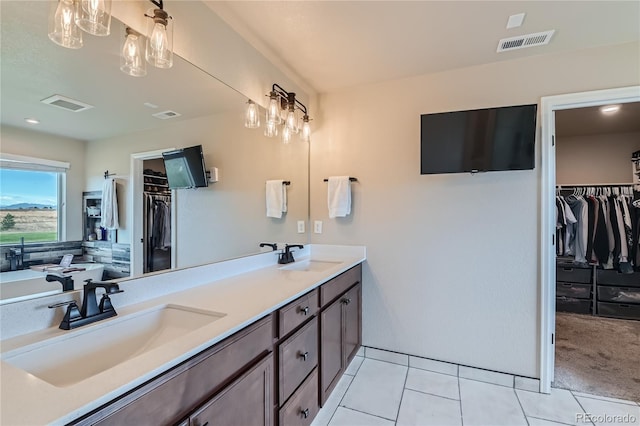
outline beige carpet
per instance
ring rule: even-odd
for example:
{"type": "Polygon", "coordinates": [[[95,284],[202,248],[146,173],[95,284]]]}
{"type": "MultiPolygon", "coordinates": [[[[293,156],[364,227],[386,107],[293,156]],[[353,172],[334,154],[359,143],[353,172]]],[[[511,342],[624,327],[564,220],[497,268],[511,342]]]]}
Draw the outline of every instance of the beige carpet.
{"type": "Polygon", "coordinates": [[[640,401],[640,321],[613,319],[566,313],[556,313],[556,346],[554,387],[634,401],[640,401]]]}

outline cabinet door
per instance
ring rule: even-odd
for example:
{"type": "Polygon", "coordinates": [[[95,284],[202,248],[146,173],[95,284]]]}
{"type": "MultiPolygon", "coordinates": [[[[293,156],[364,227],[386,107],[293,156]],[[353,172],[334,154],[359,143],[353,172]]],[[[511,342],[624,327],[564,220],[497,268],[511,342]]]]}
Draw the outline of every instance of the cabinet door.
{"type": "Polygon", "coordinates": [[[213,426],[217,425],[224,426],[271,426],[273,422],[273,355],[271,354],[261,362],[224,389],[211,400],[195,412],[190,418],[190,426],[213,426]]]}
{"type": "Polygon", "coordinates": [[[343,305],[340,298],[320,313],[320,343],[321,347],[320,376],[320,403],[323,405],[339,379],[345,367],[342,346],[342,335],[343,331],[342,322],[342,313],[343,305]]]}
{"type": "Polygon", "coordinates": [[[348,365],[357,352],[361,344],[361,300],[362,288],[360,283],[350,290],[340,299],[343,305],[344,338],[343,345],[345,361],[344,365],[348,365]]]}

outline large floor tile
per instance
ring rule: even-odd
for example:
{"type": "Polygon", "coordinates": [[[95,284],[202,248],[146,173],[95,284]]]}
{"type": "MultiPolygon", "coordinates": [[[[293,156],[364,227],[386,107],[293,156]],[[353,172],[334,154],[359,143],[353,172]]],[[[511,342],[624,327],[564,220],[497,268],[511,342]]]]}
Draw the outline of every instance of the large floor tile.
{"type": "Polygon", "coordinates": [[[394,421],[396,420],[406,377],[408,367],[366,358],[363,362],[349,389],[343,399],[341,405],[350,408],[394,421]]]}
{"type": "Polygon", "coordinates": [[[584,416],[596,425],[617,425],[626,424],[635,426],[640,425],[640,406],[634,406],[625,404],[577,396],[575,397],[589,415],[584,416]]]}
{"type": "Polygon", "coordinates": [[[397,422],[396,426],[461,426],[462,422],[459,401],[439,397],[405,389],[402,400],[397,422]]]}
{"type": "Polygon", "coordinates": [[[477,425],[486,426],[496,426],[503,425],[507,426],[528,425],[515,393],[514,389],[498,385],[459,378],[463,424],[466,426],[472,426],[477,425]]]}
{"type": "Polygon", "coordinates": [[[458,374],[458,365],[450,363],[444,362],[423,358],[413,356],[409,356],[409,366],[412,367],[450,375],[457,376],[458,374]]]}
{"type": "Polygon", "coordinates": [[[406,384],[406,388],[430,394],[457,400],[459,400],[459,395],[458,378],[453,376],[423,370],[414,368],[409,368],[406,384]]]}
{"type": "Polygon", "coordinates": [[[342,407],[339,407],[334,414],[328,426],[394,426],[394,422],[368,414],[342,407]]]}
{"type": "Polygon", "coordinates": [[[526,415],[537,418],[569,424],[578,424],[577,414],[584,413],[584,411],[569,390],[552,388],[551,394],[543,394],[529,391],[515,390],[526,415]]]}
{"type": "Polygon", "coordinates": [[[347,368],[344,374],[355,376],[361,365],[365,357],[355,356],[347,368]]]}
{"type": "Polygon", "coordinates": [[[341,378],[322,408],[320,410],[312,423],[312,426],[324,426],[328,425],[330,421],[351,383],[354,377],[346,374],[341,378]]]}
{"type": "MultiPolygon", "coordinates": [[[[527,417],[527,420],[529,424],[529,426],[563,426],[567,425],[565,423],[561,423],[548,420],[540,419],[532,417],[527,417]]],[[[586,422],[585,426],[589,426],[591,424],[586,422]]]]}

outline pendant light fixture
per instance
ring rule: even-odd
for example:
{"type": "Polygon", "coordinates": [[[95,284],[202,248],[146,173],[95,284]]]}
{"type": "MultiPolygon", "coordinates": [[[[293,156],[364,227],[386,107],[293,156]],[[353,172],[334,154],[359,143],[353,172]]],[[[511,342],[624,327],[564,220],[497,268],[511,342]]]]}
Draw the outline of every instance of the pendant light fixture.
{"type": "Polygon", "coordinates": [[[82,33],[81,29],[76,25],[77,3],[75,0],[58,0],[57,3],[52,3],[52,12],[49,21],[49,31],[48,36],[53,42],[63,47],[73,49],[78,49],[83,46],[82,33]]]}
{"type": "Polygon", "coordinates": [[[150,9],[145,16],[149,18],[147,36],[145,55],[147,62],[158,68],[171,68],[173,64],[173,20],[163,8],[163,1],[150,0],[157,8],[150,9]]]}
{"type": "MultiPolygon", "coordinates": [[[[279,85],[274,83],[268,96],[269,100],[266,111],[266,119],[264,135],[268,137],[274,137],[278,135],[278,126],[282,125],[281,134],[283,143],[287,144],[291,142],[295,134],[300,134],[300,139],[304,142],[310,142],[311,129],[309,123],[310,120],[306,106],[295,98],[295,93],[286,91],[279,85]],[[301,112],[303,115],[301,121],[299,116],[301,112]]],[[[248,127],[247,123],[248,117],[252,114],[251,110],[256,107],[255,103],[249,99],[246,113],[245,126],[248,127]]],[[[259,122],[254,126],[259,127],[259,122]]]]}
{"type": "Polygon", "coordinates": [[[144,52],[144,43],[143,38],[139,33],[128,27],[125,29],[126,35],[121,52],[121,62],[120,69],[126,74],[136,77],[141,77],[147,75],[146,64],[143,52],[144,52]]]}
{"type": "Polygon", "coordinates": [[[90,34],[98,36],[107,36],[110,34],[111,12],[111,0],[80,0],[77,11],[76,24],[84,31],[90,34]]]}

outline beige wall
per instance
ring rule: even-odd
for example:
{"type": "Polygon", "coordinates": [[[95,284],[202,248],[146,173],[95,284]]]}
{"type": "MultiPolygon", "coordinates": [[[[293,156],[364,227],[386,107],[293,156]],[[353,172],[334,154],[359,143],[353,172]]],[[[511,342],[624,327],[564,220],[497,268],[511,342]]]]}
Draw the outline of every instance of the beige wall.
{"type": "Polygon", "coordinates": [[[542,96],[640,84],[639,44],[627,44],[549,56],[536,56],[365,86],[320,96],[322,126],[313,134],[311,146],[311,220],[324,220],[324,234],[311,234],[314,243],[366,244],[368,262],[364,270],[363,339],[365,345],[531,377],[539,376],[538,341],[539,331],[539,230],[540,142],[536,147],[536,170],[444,175],[419,175],[420,114],[436,112],[538,102],[542,96]],[[330,175],[355,175],[352,216],[329,220],[326,205],[326,184],[321,180],[330,175]]]}
{"type": "MultiPolygon", "coordinates": [[[[258,252],[260,242],[306,242],[306,234],[297,234],[296,221],[308,219],[308,145],[297,142],[284,146],[279,138],[267,139],[262,134],[262,129],[244,129],[242,112],[198,118],[172,123],[155,130],[139,132],[105,140],[89,142],[87,149],[87,184],[89,190],[101,189],[102,173],[106,169],[119,175],[129,175],[131,154],[173,147],[177,148],[202,144],[207,168],[219,167],[220,181],[205,188],[178,190],[176,198],[177,218],[177,267],[185,267],[258,252]],[[267,218],[265,208],[265,180],[282,179],[291,181],[288,191],[288,213],[281,219],[267,218]]],[[[119,211],[121,216],[118,242],[131,243],[131,225],[126,214],[131,204],[131,189],[129,180],[119,179],[118,184],[119,211]]]]}
{"type": "Polygon", "coordinates": [[[630,159],[633,152],[640,150],[640,132],[599,135],[594,135],[563,137],[557,137],[556,150],[556,181],[557,185],[580,184],[596,184],[629,183],[633,181],[632,167],[630,159]]]}
{"type": "Polygon", "coordinates": [[[8,126],[2,126],[0,131],[1,135],[1,152],[17,155],[21,155],[44,159],[69,162],[71,166],[66,174],[66,241],[82,240],[82,191],[84,190],[85,160],[85,142],[79,140],[8,126]]]}

